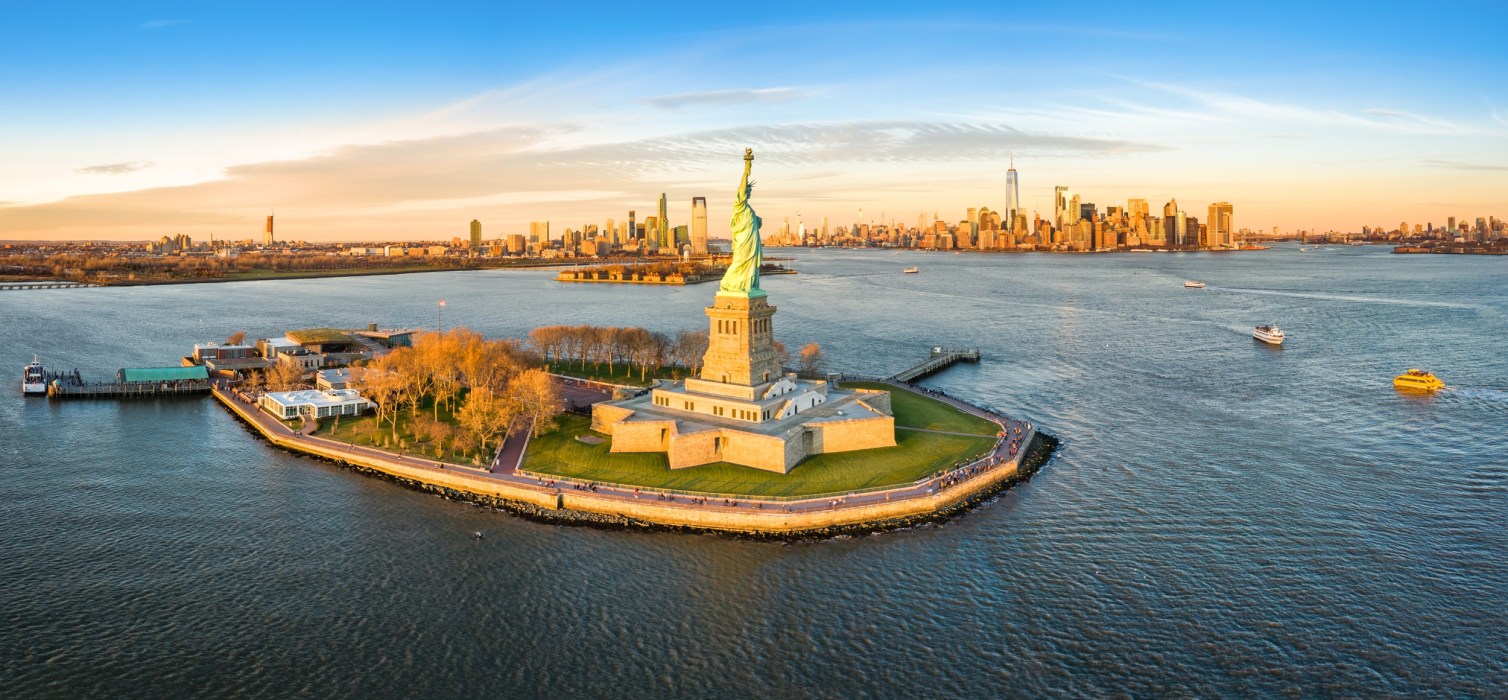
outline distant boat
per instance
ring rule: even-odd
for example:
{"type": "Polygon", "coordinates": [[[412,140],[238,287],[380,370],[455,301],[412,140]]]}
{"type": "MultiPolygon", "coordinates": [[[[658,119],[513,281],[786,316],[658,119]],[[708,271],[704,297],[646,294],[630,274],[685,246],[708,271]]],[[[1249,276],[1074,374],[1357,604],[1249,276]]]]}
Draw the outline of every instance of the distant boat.
{"type": "Polygon", "coordinates": [[[903,270],[903,274],[912,274],[919,273],[919,267],[908,267],[903,270]]]}
{"type": "Polygon", "coordinates": [[[1264,325],[1254,327],[1253,337],[1262,342],[1274,345],[1282,345],[1285,339],[1285,335],[1283,331],[1275,325],[1264,325]]]}
{"type": "Polygon", "coordinates": [[[1200,281],[1186,280],[1183,284],[1184,288],[1189,288],[1202,289],[1206,287],[1206,284],[1200,281]]]}
{"type": "Polygon", "coordinates": [[[1401,390],[1431,392],[1445,388],[1444,382],[1431,373],[1417,369],[1409,369],[1408,371],[1394,378],[1394,388],[1401,390]]]}
{"type": "Polygon", "coordinates": [[[1307,253],[1308,249],[1305,247],[1300,247],[1299,252],[1303,253],[1307,253]]]}
{"type": "Polygon", "coordinates": [[[46,382],[46,371],[35,354],[33,361],[24,367],[22,387],[24,395],[39,395],[47,393],[46,382]]]}

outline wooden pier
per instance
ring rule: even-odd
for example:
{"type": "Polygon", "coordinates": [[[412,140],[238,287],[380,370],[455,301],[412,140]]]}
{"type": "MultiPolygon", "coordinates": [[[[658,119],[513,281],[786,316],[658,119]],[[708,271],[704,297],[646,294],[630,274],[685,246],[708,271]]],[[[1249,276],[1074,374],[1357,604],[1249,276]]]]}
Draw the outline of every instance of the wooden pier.
{"type": "Polygon", "coordinates": [[[49,383],[47,393],[49,399],[122,399],[185,396],[210,393],[211,385],[209,381],[194,381],[139,382],[59,382],[49,383]]]}
{"type": "Polygon", "coordinates": [[[978,363],[981,357],[979,349],[948,348],[938,346],[932,348],[928,358],[885,379],[891,381],[909,383],[935,373],[962,361],[978,363]]]}

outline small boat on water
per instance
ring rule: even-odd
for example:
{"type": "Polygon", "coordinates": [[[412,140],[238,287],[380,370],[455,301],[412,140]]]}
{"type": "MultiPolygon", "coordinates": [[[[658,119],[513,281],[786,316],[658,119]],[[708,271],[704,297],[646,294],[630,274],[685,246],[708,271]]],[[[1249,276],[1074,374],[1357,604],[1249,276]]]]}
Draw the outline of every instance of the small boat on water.
{"type": "Polygon", "coordinates": [[[1200,281],[1186,280],[1183,284],[1184,288],[1189,288],[1202,289],[1206,287],[1206,284],[1200,281]]]}
{"type": "Polygon", "coordinates": [[[1275,325],[1263,325],[1254,327],[1253,336],[1255,340],[1274,345],[1282,345],[1285,339],[1285,335],[1283,331],[1275,325]]]}
{"type": "Polygon", "coordinates": [[[1308,249],[1305,247],[1300,247],[1299,252],[1303,253],[1307,253],[1308,249]]]}
{"type": "Polygon", "coordinates": [[[1393,384],[1396,389],[1412,391],[1431,392],[1445,388],[1444,382],[1430,372],[1412,368],[1400,376],[1395,377],[1393,384]]]}
{"type": "Polygon", "coordinates": [[[908,267],[903,270],[903,274],[912,274],[919,273],[919,267],[908,267]]]}
{"type": "Polygon", "coordinates": [[[23,373],[23,380],[22,385],[23,395],[45,395],[47,391],[46,383],[47,379],[46,372],[38,357],[34,355],[33,361],[25,366],[23,373]]]}

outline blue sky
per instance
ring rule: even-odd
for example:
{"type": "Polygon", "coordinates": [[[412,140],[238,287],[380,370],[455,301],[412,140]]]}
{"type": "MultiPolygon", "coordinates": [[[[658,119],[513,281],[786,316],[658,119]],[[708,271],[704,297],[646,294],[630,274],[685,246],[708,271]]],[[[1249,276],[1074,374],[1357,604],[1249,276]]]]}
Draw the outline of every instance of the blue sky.
{"type": "Polygon", "coordinates": [[[670,193],[674,224],[693,195],[708,195],[712,221],[724,220],[743,145],[756,148],[757,207],[770,227],[787,218],[916,222],[921,211],[957,221],[969,206],[1001,206],[1006,159],[1015,152],[1026,206],[1047,212],[1053,185],[1066,185],[1103,208],[1139,196],[1159,205],[1173,196],[1194,216],[1219,199],[1234,203],[1238,227],[1354,229],[1508,213],[1508,41],[1501,30],[1508,13],[1501,3],[1410,5],[1055,3],[948,3],[945,7],[868,3],[711,3],[677,6],[536,4],[500,9],[488,4],[61,3],[7,8],[0,51],[0,238],[150,238],[178,232],[235,239],[255,235],[261,214],[276,209],[285,239],[449,238],[480,217],[487,236],[526,231],[529,220],[548,219],[555,230],[651,210],[661,191],[670,193]]]}

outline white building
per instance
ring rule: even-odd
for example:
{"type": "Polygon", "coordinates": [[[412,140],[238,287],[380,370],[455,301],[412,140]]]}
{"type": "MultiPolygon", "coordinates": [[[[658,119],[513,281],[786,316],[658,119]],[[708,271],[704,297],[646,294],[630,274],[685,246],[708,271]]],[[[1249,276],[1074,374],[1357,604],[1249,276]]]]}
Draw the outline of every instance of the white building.
{"type": "Polygon", "coordinates": [[[321,370],[316,373],[316,388],[324,391],[346,389],[350,384],[352,377],[352,371],[346,368],[321,370]]]}
{"type": "Polygon", "coordinates": [[[258,345],[263,355],[267,359],[275,359],[279,354],[296,352],[302,348],[300,344],[286,337],[265,339],[259,341],[258,345]]]}
{"type": "Polygon", "coordinates": [[[374,405],[352,389],[328,390],[330,391],[306,390],[286,392],[272,392],[264,394],[259,403],[262,409],[275,417],[289,421],[302,415],[310,415],[318,419],[342,415],[358,415],[374,405]]]}

